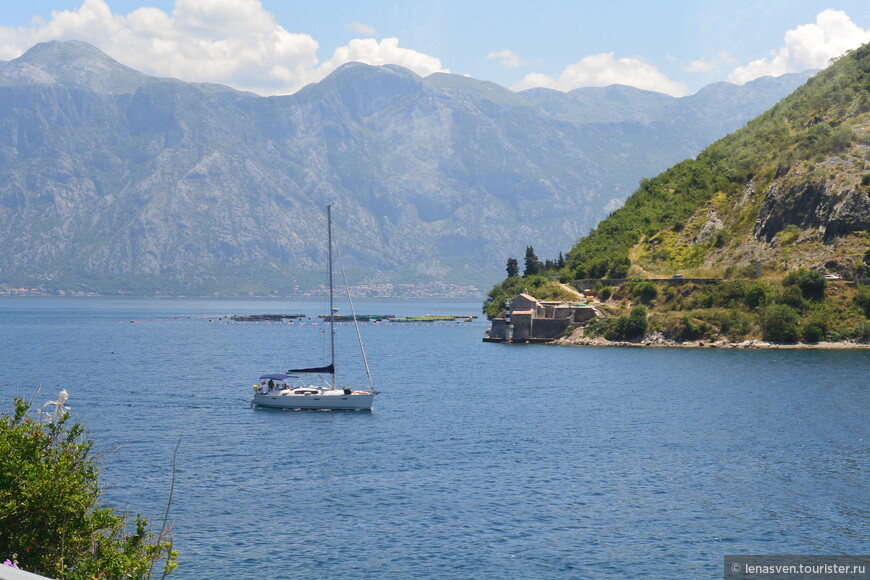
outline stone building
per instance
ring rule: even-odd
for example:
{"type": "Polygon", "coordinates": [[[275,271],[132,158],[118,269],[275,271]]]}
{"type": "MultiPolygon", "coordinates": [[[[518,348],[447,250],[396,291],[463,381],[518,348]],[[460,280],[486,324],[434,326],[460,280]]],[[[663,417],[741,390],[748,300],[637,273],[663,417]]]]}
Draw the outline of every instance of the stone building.
{"type": "Polygon", "coordinates": [[[494,318],[488,334],[483,340],[489,342],[527,343],[532,342],[549,342],[561,336],[569,326],[581,324],[597,316],[595,308],[579,302],[542,301],[524,293],[510,300],[507,306],[505,318],[494,318]]]}

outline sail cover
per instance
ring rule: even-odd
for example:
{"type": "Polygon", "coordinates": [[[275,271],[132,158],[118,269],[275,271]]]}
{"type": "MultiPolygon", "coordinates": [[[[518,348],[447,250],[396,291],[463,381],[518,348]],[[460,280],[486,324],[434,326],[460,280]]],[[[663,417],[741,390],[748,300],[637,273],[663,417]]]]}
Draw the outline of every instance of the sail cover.
{"type": "Polygon", "coordinates": [[[333,363],[329,365],[320,367],[303,368],[297,369],[291,369],[285,372],[288,374],[311,373],[324,374],[334,374],[335,372],[333,363]]]}

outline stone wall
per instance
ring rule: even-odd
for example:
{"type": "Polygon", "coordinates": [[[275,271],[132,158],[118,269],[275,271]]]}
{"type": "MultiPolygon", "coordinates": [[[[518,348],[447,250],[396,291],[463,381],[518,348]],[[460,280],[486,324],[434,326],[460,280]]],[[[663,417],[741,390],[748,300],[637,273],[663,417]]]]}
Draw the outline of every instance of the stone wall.
{"type": "Polygon", "coordinates": [[[507,325],[505,319],[501,318],[497,318],[492,320],[491,327],[489,334],[489,339],[494,340],[502,340],[502,341],[507,339],[507,325]]]}
{"type": "Polygon", "coordinates": [[[559,319],[535,319],[533,323],[533,331],[532,338],[540,340],[552,340],[559,337],[571,323],[571,320],[567,318],[559,319]]]}

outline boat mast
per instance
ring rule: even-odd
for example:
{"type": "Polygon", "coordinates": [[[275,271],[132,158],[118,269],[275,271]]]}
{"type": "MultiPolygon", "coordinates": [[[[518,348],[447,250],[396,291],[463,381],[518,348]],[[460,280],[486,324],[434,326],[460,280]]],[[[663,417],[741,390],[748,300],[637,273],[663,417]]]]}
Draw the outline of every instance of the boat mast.
{"type": "Polygon", "coordinates": [[[330,342],[332,371],[331,375],[332,379],[332,388],[336,388],[335,367],[335,316],[336,312],[334,307],[333,288],[333,270],[332,247],[332,225],[331,212],[332,204],[327,204],[328,232],[328,267],[329,289],[330,332],[330,342]]]}

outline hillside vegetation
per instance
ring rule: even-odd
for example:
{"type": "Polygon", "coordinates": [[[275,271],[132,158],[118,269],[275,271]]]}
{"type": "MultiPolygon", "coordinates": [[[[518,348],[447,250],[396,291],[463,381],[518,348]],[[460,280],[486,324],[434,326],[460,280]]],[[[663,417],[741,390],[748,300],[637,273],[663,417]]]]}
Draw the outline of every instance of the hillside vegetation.
{"type": "Polygon", "coordinates": [[[640,276],[669,276],[677,272],[702,277],[738,277],[760,261],[765,274],[781,275],[798,267],[827,268],[846,276],[866,275],[863,258],[870,241],[870,171],[867,167],[870,135],[870,45],[865,45],[838,60],[781,102],[733,134],[714,143],[694,159],[683,161],[653,179],[645,179],[624,206],[609,216],[568,252],[566,265],[559,274],[566,279],[640,276]]]}
{"type": "MultiPolygon", "coordinates": [[[[142,580],[159,575],[164,578],[177,567],[177,553],[173,550],[168,524],[159,532],[152,531],[147,520],[138,515],[134,519],[106,505],[99,477],[98,455],[94,453],[92,441],[81,424],[69,424],[69,414],[63,412],[63,399],[59,399],[55,419],[46,423],[40,411],[38,419],[30,416],[30,404],[16,397],[12,410],[0,412],[0,450],[4,459],[0,465],[0,555],[9,565],[35,574],[60,580],[85,580],[100,578],[142,580]]],[[[22,577],[0,573],[3,578],[22,577]]]]}
{"type": "Polygon", "coordinates": [[[582,288],[594,287],[613,316],[593,323],[585,332],[615,339],[634,339],[657,332],[672,341],[758,338],[778,342],[869,339],[868,289],[860,284],[870,277],[870,47],[866,45],[842,57],[764,114],[702,151],[696,158],[685,160],[653,178],[644,180],[626,203],[575,244],[564,259],[534,271],[535,278],[512,276],[491,290],[484,311],[493,318],[518,286],[544,299],[552,296],[547,284],[534,282],[558,278],[563,282],[583,280],[582,288]],[[670,279],[674,276],[705,280],[704,284],[654,283],[647,279],[670,279]],[[838,281],[829,285],[824,275],[858,281],[856,286],[838,281]],[[603,284],[595,279],[632,279],[631,283],[603,284]]]}
{"type": "Polygon", "coordinates": [[[597,319],[571,337],[568,342],[600,337],[610,341],[632,341],[645,340],[654,344],[737,343],[747,341],[761,341],[784,344],[831,342],[868,342],[870,336],[870,287],[861,285],[855,286],[843,281],[827,281],[820,272],[800,269],[779,280],[723,280],[710,283],[637,280],[612,287],[604,286],[597,291],[597,307],[608,316],[597,319]]]}

